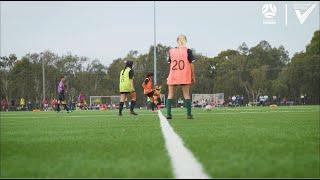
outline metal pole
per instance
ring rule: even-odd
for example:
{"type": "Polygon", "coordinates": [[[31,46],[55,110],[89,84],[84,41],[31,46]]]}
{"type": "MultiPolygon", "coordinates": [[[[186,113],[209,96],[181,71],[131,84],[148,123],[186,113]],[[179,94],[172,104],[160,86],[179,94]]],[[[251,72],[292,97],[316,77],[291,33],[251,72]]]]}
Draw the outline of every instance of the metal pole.
{"type": "Polygon", "coordinates": [[[155,3],[156,3],[154,0],[154,83],[156,86],[157,82],[157,76],[156,61],[156,14],[155,3]]]}
{"type": "Polygon", "coordinates": [[[43,84],[43,98],[41,104],[45,98],[45,77],[44,64],[44,60],[42,56],[42,52],[40,55],[40,57],[42,61],[42,70],[43,84]]]}

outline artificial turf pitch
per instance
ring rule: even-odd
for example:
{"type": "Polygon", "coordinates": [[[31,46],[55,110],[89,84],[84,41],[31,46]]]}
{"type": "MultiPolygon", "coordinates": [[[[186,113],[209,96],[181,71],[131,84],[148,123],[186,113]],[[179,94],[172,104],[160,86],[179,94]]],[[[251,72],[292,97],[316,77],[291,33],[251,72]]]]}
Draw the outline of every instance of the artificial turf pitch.
{"type": "MultiPolygon", "coordinates": [[[[117,117],[117,110],[108,110],[104,111],[75,111],[71,113],[39,112],[1,112],[0,127],[0,178],[111,178],[174,178],[173,171],[162,134],[158,114],[144,110],[136,110],[139,116],[130,116],[127,110],[122,117],[117,117]]],[[[213,178],[256,178],[307,178],[320,177],[320,146],[319,106],[284,106],[273,109],[268,107],[218,108],[211,111],[206,111],[202,109],[193,109],[194,120],[186,120],[186,113],[184,109],[173,109],[173,119],[170,124],[201,164],[208,175],[213,178]]],[[[166,110],[162,110],[163,114],[166,115],[166,110]]]]}

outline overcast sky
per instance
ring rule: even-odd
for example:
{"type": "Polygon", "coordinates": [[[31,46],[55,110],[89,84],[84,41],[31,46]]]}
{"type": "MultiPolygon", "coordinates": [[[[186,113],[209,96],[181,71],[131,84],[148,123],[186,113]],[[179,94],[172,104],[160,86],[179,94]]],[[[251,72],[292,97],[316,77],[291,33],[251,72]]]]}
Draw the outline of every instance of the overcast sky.
{"type": "MultiPolygon", "coordinates": [[[[140,53],[146,53],[153,43],[154,29],[154,1],[128,2],[85,2],[81,1],[77,2],[9,2],[1,1],[1,56],[6,56],[14,52],[19,58],[27,53],[40,52],[46,50],[50,50],[59,55],[64,55],[70,52],[75,55],[86,56],[91,59],[98,58],[106,65],[110,64],[116,58],[123,57],[131,50],[136,50],[140,53]]],[[[313,32],[319,29],[319,1],[293,2],[275,2],[271,1],[259,2],[206,2],[172,2],[156,2],[156,28],[157,42],[169,46],[176,46],[176,36],[182,33],[188,37],[188,46],[205,55],[213,57],[223,50],[230,49],[236,49],[244,41],[250,48],[262,40],[267,40],[273,46],[278,47],[282,44],[289,52],[290,58],[295,52],[303,51],[312,38],[313,32]],[[276,7],[275,16],[271,20],[276,24],[263,24],[269,20],[262,13],[262,6],[268,3],[273,3],[276,7]],[[299,21],[294,8],[301,8],[301,13],[306,12],[302,7],[311,7],[312,3],[316,5],[302,25],[299,21]],[[285,7],[287,3],[287,25],[285,21],[285,7]]]]}

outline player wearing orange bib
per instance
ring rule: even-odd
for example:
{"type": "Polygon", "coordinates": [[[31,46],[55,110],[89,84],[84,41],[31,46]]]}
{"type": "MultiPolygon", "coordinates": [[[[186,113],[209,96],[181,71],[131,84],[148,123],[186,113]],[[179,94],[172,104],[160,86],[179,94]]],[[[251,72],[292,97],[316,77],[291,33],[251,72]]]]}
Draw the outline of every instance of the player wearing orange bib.
{"type": "Polygon", "coordinates": [[[148,73],[146,78],[142,84],[142,86],[144,90],[144,95],[145,95],[150,98],[151,105],[152,111],[154,111],[155,105],[154,96],[153,98],[154,94],[153,85],[152,81],[153,73],[148,73]]]}
{"type": "Polygon", "coordinates": [[[175,89],[178,84],[182,86],[183,95],[185,99],[185,106],[187,110],[187,119],[193,119],[191,112],[190,86],[193,83],[195,83],[195,78],[194,67],[193,63],[195,60],[192,54],[192,51],[186,47],[187,40],[185,35],[179,35],[177,39],[178,47],[169,49],[169,57],[168,62],[170,65],[170,70],[169,75],[167,79],[168,90],[167,111],[167,119],[172,119],[171,109],[171,105],[173,101],[175,89]]]}

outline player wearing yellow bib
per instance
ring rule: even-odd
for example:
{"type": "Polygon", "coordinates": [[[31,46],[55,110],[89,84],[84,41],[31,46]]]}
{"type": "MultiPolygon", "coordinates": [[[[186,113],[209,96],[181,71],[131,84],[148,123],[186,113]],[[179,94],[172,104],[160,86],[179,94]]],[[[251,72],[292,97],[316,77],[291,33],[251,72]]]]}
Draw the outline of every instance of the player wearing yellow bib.
{"type": "Polygon", "coordinates": [[[120,72],[120,78],[119,83],[120,95],[119,114],[119,116],[122,116],[122,112],[124,104],[126,97],[127,94],[130,94],[131,100],[130,110],[130,114],[135,115],[137,115],[138,114],[134,112],[134,108],[136,101],[136,94],[133,81],[134,77],[134,72],[132,68],[133,64],[133,62],[131,61],[127,61],[126,64],[125,68],[120,72]]]}

